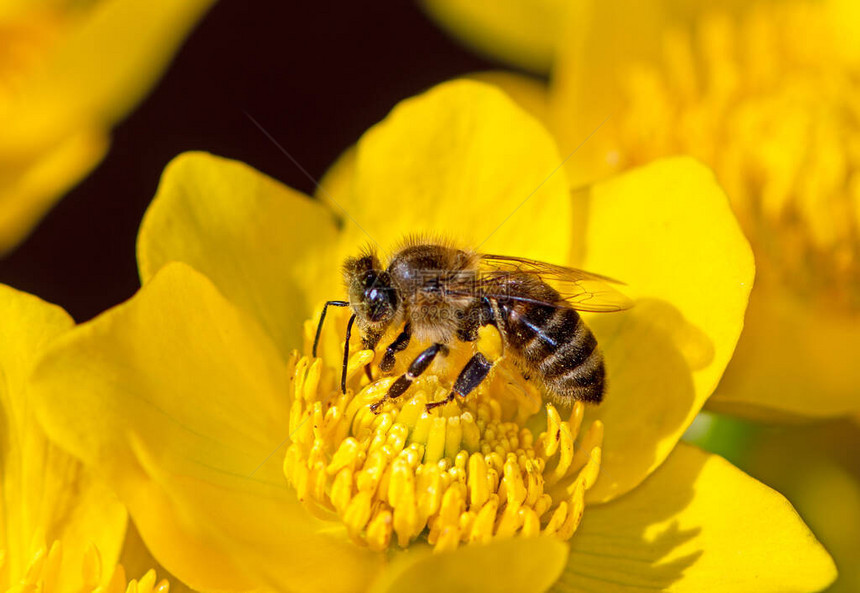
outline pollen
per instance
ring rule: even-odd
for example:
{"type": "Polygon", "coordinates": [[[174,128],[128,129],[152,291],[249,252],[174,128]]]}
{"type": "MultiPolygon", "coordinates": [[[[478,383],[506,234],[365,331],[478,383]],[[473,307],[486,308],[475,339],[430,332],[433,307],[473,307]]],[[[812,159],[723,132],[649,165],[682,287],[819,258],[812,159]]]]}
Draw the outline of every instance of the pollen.
{"type": "MultiPolygon", "coordinates": [[[[158,581],[155,570],[151,569],[139,579],[127,580],[125,571],[122,565],[116,565],[107,584],[103,584],[104,569],[99,551],[95,545],[89,545],[82,560],[79,587],[73,589],[82,593],[169,593],[169,582],[163,579],[158,581]]],[[[73,586],[68,583],[63,583],[60,578],[64,555],[61,541],[55,539],[50,547],[43,545],[36,550],[17,582],[13,580],[6,589],[6,593],[52,593],[71,590],[73,586]]],[[[6,557],[4,551],[0,549],[0,574],[4,574],[6,557]]]]}
{"type": "MultiPolygon", "coordinates": [[[[433,364],[402,397],[387,401],[374,415],[369,406],[381,400],[398,374],[382,375],[374,362],[382,357],[370,350],[356,351],[348,361],[346,394],[340,392],[341,361],[294,353],[290,426],[291,440],[284,462],[285,475],[300,499],[315,516],[341,521],[354,542],[377,551],[425,540],[438,552],[498,538],[548,535],[564,540],[571,538],[583,517],[586,492],[598,478],[603,429],[599,421],[580,432],[585,407],[578,402],[565,419],[552,404],[543,404],[538,388],[501,360],[488,378],[469,396],[428,411],[425,404],[445,398],[461,365],[452,349],[449,364],[433,364]],[[370,364],[371,380],[364,369],[370,364]]],[[[469,345],[456,345],[469,351],[469,345]]]]}
{"type": "Polygon", "coordinates": [[[763,267],[802,297],[824,307],[860,314],[860,72],[839,47],[840,38],[823,2],[760,3],[740,14],[706,13],[691,25],[665,29],[662,56],[657,62],[629,64],[619,80],[626,105],[615,121],[613,156],[621,166],[633,166],[672,154],[691,154],[713,167],[763,267]]]}

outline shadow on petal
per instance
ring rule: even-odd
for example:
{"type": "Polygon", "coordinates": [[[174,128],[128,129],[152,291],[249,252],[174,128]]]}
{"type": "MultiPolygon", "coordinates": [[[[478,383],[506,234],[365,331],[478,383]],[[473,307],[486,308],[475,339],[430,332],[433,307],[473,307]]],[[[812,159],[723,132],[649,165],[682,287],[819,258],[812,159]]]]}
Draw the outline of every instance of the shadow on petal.
{"type": "MultiPolygon", "coordinates": [[[[684,528],[672,515],[689,506],[695,494],[694,486],[705,462],[704,457],[698,464],[693,463],[686,467],[677,482],[682,486],[662,494],[666,504],[656,507],[636,504],[640,489],[609,504],[589,507],[586,511],[582,525],[571,543],[571,557],[560,581],[578,591],[597,590],[608,593],[630,593],[643,590],[667,590],[683,577],[684,572],[702,556],[705,551],[698,549],[679,553],[679,549],[695,540],[701,533],[701,527],[684,528]]],[[[646,482],[640,490],[653,490],[651,481],[646,482]]]]}
{"type": "Polygon", "coordinates": [[[589,507],[573,540],[568,564],[555,589],[559,591],[599,591],[603,593],[632,593],[657,590],[678,592],[755,591],[762,593],[821,590],[834,580],[836,573],[831,559],[784,497],[748,476],[721,458],[682,443],[656,472],[632,492],[608,504],[589,507]]]}
{"type": "Polygon", "coordinates": [[[691,373],[710,364],[714,355],[713,343],[700,329],[685,319],[675,307],[664,301],[656,299],[640,299],[632,309],[619,314],[593,316],[587,319],[604,353],[607,367],[607,391],[603,402],[586,413],[586,422],[598,419],[605,424],[605,432],[601,475],[589,497],[596,501],[605,501],[629,491],[645,478],[665,457],[677,441],[679,431],[698,410],[700,403],[697,399],[691,373]]]}
{"type": "MultiPolygon", "coordinates": [[[[651,540],[642,537],[641,547],[635,557],[625,558],[614,556],[607,552],[597,552],[590,550],[572,550],[572,554],[589,557],[586,562],[576,557],[566,569],[566,573],[562,580],[567,583],[572,579],[576,582],[596,581],[600,583],[599,591],[607,593],[624,593],[642,590],[668,590],[672,584],[681,579],[686,569],[690,568],[705,552],[700,550],[686,554],[676,559],[666,560],[679,545],[695,538],[701,532],[698,528],[686,530],[681,530],[676,521],[651,540]]],[[[590,591],[594,588],[583,587],[575,590],[590,591]]]]}
{"type": "Polygon", "coordinates": [[[659,161],[574,193],[575,227],[585,239],[571,251],[571,264],[625,282],[622,290],[639,303],[624,313],[596,315],[586,318],[604,350],[608,373],[608,391],[595,416],[606,417],[605,468],[600,481],[590,493],[592,500],[606,501],[623,494],[638,484],[665,459],[713,390],[731,356],[741,329],[754,271],[751,251],[712,172],[690,158],[675,158],[659,161]]]}

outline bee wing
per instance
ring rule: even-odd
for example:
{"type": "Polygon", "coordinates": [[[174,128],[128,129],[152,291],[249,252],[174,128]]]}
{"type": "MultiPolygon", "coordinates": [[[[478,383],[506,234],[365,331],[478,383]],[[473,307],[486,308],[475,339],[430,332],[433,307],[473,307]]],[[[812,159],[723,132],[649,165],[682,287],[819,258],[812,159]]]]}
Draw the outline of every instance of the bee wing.
{"type": "Polygon", "coordinates": [[[480,287],[491,297],[495,291],[499,295],[534,303],[533,299],[522,297],[513,297],[505,293],[505,279],[510,273],[534,275],[555,288],[572,309],[589,312],[610,312],[621,311],[632,307],[634,301],[611,286],[612,284],[623,285],[623,282],[605,276],[571,268],[520,257],[480,254],[480,287]]]}

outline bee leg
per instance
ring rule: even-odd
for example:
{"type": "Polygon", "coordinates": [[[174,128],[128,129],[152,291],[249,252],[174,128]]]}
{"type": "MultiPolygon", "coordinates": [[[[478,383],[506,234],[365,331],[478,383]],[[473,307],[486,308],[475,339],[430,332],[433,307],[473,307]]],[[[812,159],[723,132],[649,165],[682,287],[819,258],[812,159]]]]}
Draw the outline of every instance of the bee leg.
{"type": "Polygon", "coordinates": [[[318,344],[320,337],[328,306],[346,307],[350,304],[345,301],[328,301],[324,304],[318,324],[312,349],[312,356],[316,358],[318,344]]]}
{"type": "Polygon", "coordinates": [[[350,348],[349,349],[352,328],[356,318],[354,313],[349,319],[347,326],[345,340],[342,368],[341,385],[342,393],[346,394],[346,379],[348,367],[349,354],[350,348]]]}
{"type": "MultiPolygon", "coordinates": [[[[362,348],[368,350],[375,350],[383,334],[378,332],[373,332],[371,331],[362,336],[362,348]]],[[[372,373],[371,365],[369,362],[364,368],[366,376],[370,382],[374,381],[372,373]]]]}
{"type": "Polygon", "coordinates": [[[493,366],[494,362],[488,360],[482,353],[478,352],[466,364],[458,376],[452,390],[447,397],[443,400],[426,404],[425,409],[428,411],[432,409],[446,404],[454,399],[458,395],[464,398],[480,384],[486,377],[493,366]]]}
{"type": "Polygon", "coordinates": [[[394,366],[395,362],[395,355],[407,347],[411,338],[411,324],[407,323],[402,331],[392,343],[388,346],[384,355],[379,365],[380,369],[384,372],[390,372],[394,366]]]}
{"type": "Polygon", "coordinates": [[[448,347],[440,343],[434,343],[418,355],[411,363],[406,373],[402,375],[390,386],[388,391],[384,397],[370,406],[372,412],[377,413],[378,409],[385,401],[399,397],[411,386],[412,382],[426,370],[440,352],[445,356],[448,352],[448,347]]]}

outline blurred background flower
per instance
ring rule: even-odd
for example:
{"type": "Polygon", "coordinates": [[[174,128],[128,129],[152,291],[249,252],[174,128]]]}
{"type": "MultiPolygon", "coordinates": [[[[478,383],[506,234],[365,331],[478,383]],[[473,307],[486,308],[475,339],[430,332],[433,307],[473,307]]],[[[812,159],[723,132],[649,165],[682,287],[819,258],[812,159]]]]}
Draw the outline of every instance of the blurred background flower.
{"type": "MultiPolygon", "coordinates": [[[[444,16],[442,23],[481,21],[496,35],[497,54],[503,56],[523,42],[499,24],[523,20],[537,27],[550,22],[534,51],[555,51],[548,85],[513,75],[494,77],[545,119],[558,138],[564,155],[589,139],[568,166],[575,185],[667,155],[688,153],[714,168],[756,252],[757,276],[746,327],[735,357],[710,407],[754,417],[837,416],[860,411],[860,368],[855,361],[860,348],[860,88],[856,81],[860,66],[860,11],[855,3],[833,0],[694,3],[672,0],[633,6],[625,2],[573,2],[542,5],[531,20],[523,3],[511,2],[484,18],[474,2],[427,0],[428,13],[444,16]]],[[[545,69],[544,61],[528,64],[545,69]]]]}
{"type": "MultiPolygon", "coordinates": [[[[718,458],[677,441],[713,388],[738,336],[753,271],[751,252],[711,172],[689,158],[667,159],[598,184],[571,202],[563,172],[545,178],[560,160],[549,134],[496,88],[463,80],[449,82],[399,104],[387,118],[369,130],[326,179],[326,204],[307,198],[240,163],[198,152],[181,155],[169,165],[141,227],[138,254],[144,286],[132,299],[75,328],[42,359],[28,386],[47,433],[109,479],[155,555],[178,576],[199,589],[242,590],[266,584],[283,591],[545,591],[558,577],[557,590],[607,591],[606,583],[624,583],[628,590],[817,591],[836,577],[832,562],[783,497],[718,458]],[[373,355],[354,351],[343,398],[336,387],[344,316],[330,315],[323,362],[300,359],[291,348],[310,345],[315,324],[301,322],[314,305],[339,292],[331,271],[370,236],[384,247],[398,241],[406,228],[467,238],[488,237],[487,246],[566,262],[570,251],[587,252],[589,265],[632,280],[639,305],[619,315],[587,317],[605,355],[610,387],[606,403],[561,423],[550,406],[533,434],[526,419],[541,409],[538,393],[505,367],[467,404],[456,402],[423,417],[426,396],[445,360],[420,376],[418,389],[376,415],[366,409],[394,380],[381,378],[352,398],[365,379],[361,369],[373,355]],[[577,237],[571,210],[582,209],[589,203],[588,232],[577,237]],[[350,218],[340,227],[328,204],[344,206],[350,218]],[[711,279],[672,289],[673,284],[700,275],[711,279]],[[497,221],[519,205],[513,221],[500,227],[497,221]],[[573,435],[594,420],[574,449],[573,435]],[[690,192],[702,196],[695,208],[684,199],[690,192]],[[540,191],[527,205],[519,198],[527,191],[540,191]],[[644,207],[640,191],[652,197],[644,207]]],[[[463,356],[442,374],[461,369],[463,356]]]]}
{"type": "MultiPolygon", "coordinates": [[[[85,320],[132,295],[139,285],[133,253],[136,234],[142,215],[155,190],[159,174],[170,159],[183,150],[206,149],[248,162],[307,194],[313,194],[316,182],[336,156],[398,101],[443,80],[471,72],[506,67],[513,63],[531,72],[546,73],[556,50],[554,34],[541,34],[548,21],[550,28],[569,27],[572,21],[556,17],[553,7],[572,3],[541,2],[539,11],[543,15],[537,24],[530,22],[528,10],[516,9],[513,27],[500,12],[494,18],[498,23],[484,28],[472,13],[469,30],[480,26],[486,31],[480,57],[446,36],[414,4],[391,0],[365,5],[342,3],[335,12],[326,4],[221,0],[191,36],[158,87],[132,114],[113,127],[112,147],[97,170],[70,191],[70,197],[48,213],[39,227],[0,263],[0,280],[61,304],[78,320],[85,320]],[[487,40],[497,29],[519,38],[519,49],[503,50],[487,40]],[[541,49],[524,59],[527,48],[536,38],[541,49]],[[265,134],[245,113],[265,127],[265,134]]],[[[835,547],[837,539],[856,547],[857,531],[847,522],[816,522],[805,504],[794,501],[816,533],[833,552],[841,568],[839,587],[858,563],[835,547]],[[830,538],[828,528],[837,528],[841,536],[830,538]]],[[[856,430],[838,430],[841,439],[807,465],[788,464],[796,484],[816,477],[818,466],[833,467],[832,459],[843,459],[837,451],[855,451],[856,430]]],[[[544,79],[501,77],[510,93],[547,119],[549,111],[544,79]]],[[[632,15],[627,5],[609,14],[624,26],[637,21],[644,32],[655,23],[668,23],[657,3],[648,13],[632,15]]],[[[720,444],[752,448],[757,425],[733,424],[730,430],[716,432],[720,444]]],[[[830,31],[843,48],[858,38],[849,29],[857,20],[830,18],[839,25],[830,31]]],[[[572,168],[586,164],[592,148],[599,148],[605,130],[593,136],[570,162],[572,168]]],[[[850,357],[856,350],[836,335],[834,345],[816,346],[817,357],[841,352],[850,357]]],[[[831,493],[850,506],[851,480],[831,493]]],[[[622,50],[643,39],[631,33],[628,44],[608,41],[603,49],[622,50]]],[[[857,324],[840,314],[832,325],[847,331],[857,324]]],[[[132,27],[123,27],[121,42],[133,42],[132,27]]],[[[457,18],[457,4],[449,1],[447,21],[457,18]]],[[[757,470],[731,456],[732,462],[757,476],[757,470]]],[[[807,44],[810,33],[803,29],[794,45],[807,44]]],[[[807,327],[814,338],[822,333],[814,319],[807,327]]],[[[604,120],[584,121],[589,134],[604,120]]],[[[795,498],[787,483],[773,481],[774,485],[795,498]]],[[[817,392],[812,388],[803,400],[814,404],[817,392]]],[[[820,428],[825,433],[846,425],[841,423],[820,428]]],[[[842,375],[828,371],[825,380],[839,380],[842,375]]],[[[829,403],[818,408],[827,414],[836,413],[829,403]]],[[[795,430],[784,428],[784,445],[795,430]]],[[[73,3],[81,13],[91,4],[73,3]]],[[[579,1],[574,6],[585,10],[589,3],[579,1]]],[[[565,37],[584,43],[584,35],[565,37]]],[[[722,452],[711,439],[708,446],[722,452]]]]}
{"type": "Polygon", "coordinates": [[[213,0],[136,0],[56,1],[36,2],[5,0],[0,1],[0,176],[0,256],[15,247],[58,199],[98,165],[109,148],[111,128],[133,108],[154,84],[193,25],[213,0]]]}
{"type": "Polygon", "coordinates": [[[490,5],[485,2],[464,0],[424,0],[422,4],[426,11],[465,44],[487,57],[500,59],[507,63],[540,73],[548,72],[555,60],[557,44],[562,38],[565,22],[560,16],[566,12],[570,0],[501,0],[490,5]]]}
{"type": "MultiPolygon", "coordinates": [[[[841,0],[696,3],[670,0],[652,3],[606,2],[545,3],[530,18],[527,3],[506,2],[491,17],[474,1],[426,0],[427,13],[469,44],[549,78],[543,79],[505,72],[478,75],[501,84],[554,129],[565,154],[589,139],[568,166],[576,184],[669,154],[690,154],[713,166],[756,252],[757,276],[740,344],[710,407],[760,420],[782,421],[798,417],[856,417],[860,404],[860,192],[860,86],[860,17],[856,3],[841,0]],[[541,60],[509,60],[521,42],[505,25],[524,19],[529,32],[541,60]],[[481,22],[479,37],[454,23],[481,22]],[[533,31],[544,26],[543,38],[533,31]]],[[[834,554],[841,573],[833,591],[855,591],[860,580],[857,519],[858,470],[850,455],[860,444],[856,419],[805,426],[768,426],[713,414],[701,418],[688,435],[691,440],[723,455],[787,495],[834,554]]]]}

